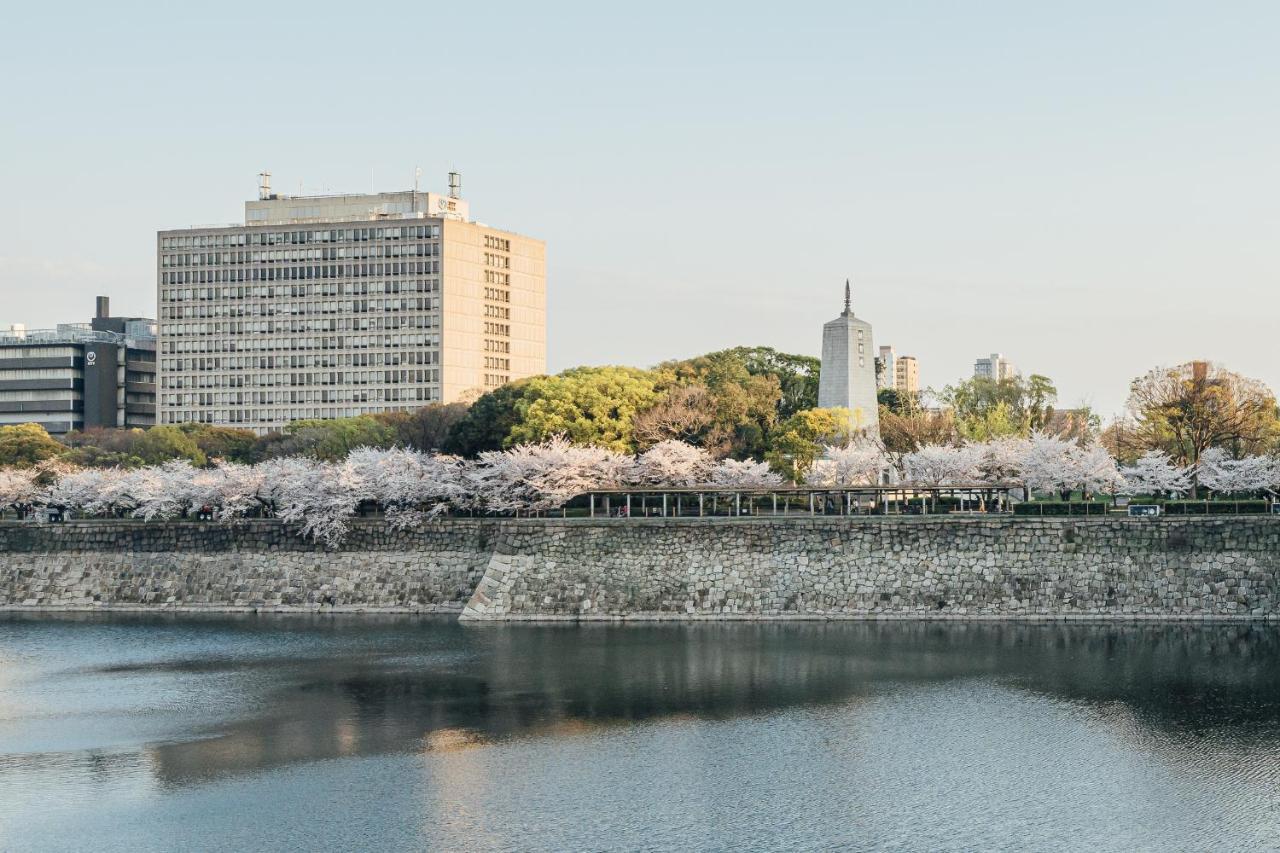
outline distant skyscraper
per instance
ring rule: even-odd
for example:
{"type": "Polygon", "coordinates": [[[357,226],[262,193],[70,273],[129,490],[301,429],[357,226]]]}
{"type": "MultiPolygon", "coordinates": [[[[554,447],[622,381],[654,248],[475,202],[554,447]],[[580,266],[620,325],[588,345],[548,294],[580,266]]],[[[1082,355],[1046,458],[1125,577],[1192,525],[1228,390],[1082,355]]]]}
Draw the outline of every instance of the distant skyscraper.
{"type": "Polygon", "coordinates": [[[878,437],[878,413],[875,368],[875,352],[870,324],[855,317],[850,306],[850,286],[846,280],[844,309],[839,317],[824,324],[818,406],[824,408],[847,408],[851,412],[855,429],[878,437]]]}
{"type": "Polygon", "coordinates": [[[1018,372],[1014,364],[999,353],[992,353],[990,357],[977,359],[974,366],[974,378],[986,378],[1001,381],[1018,377],[1018,372]]]}

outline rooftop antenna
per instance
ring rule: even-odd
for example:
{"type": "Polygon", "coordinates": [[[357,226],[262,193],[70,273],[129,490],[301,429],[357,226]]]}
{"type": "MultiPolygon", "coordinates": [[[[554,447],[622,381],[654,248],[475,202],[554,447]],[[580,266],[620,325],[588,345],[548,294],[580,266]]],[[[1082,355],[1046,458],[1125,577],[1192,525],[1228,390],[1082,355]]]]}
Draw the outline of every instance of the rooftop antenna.
{"type": "Polygon", "coordinates": [[[259,200],[266,200],[270,198],[271,194],[271,173],[266,171],[258,173],[259,181],[259,200]]]}
{"type": "Polygon", "coordinates": [[[421,167],[415,167],[414,176],[412,202],[412,212],[416,214],[417,212],[417,197],[419,190],[419,183],[421,175],[421,167]]]}
{"type": "Polygon", "coordinates": [[[450,171],[448,177],[449,197],[456,199],[460,198],[461,182],[460,173],[456,171],[450,171]]]}

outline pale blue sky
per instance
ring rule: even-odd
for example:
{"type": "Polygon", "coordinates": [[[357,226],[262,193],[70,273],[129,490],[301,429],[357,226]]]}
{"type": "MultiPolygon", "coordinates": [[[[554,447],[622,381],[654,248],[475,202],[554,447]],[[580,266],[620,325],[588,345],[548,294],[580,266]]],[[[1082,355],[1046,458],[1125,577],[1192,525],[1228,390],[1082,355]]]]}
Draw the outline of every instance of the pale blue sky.
{"type": "Polygon", "coordinates": [[[1048,3],[632,4],[622,10],[606,4],[221,3],[203,5],[29,3],[6,16],[0,61],[6,91],[0,128],[0,322],[34,326],[86,318],[96,293],[109,293],[118,312],[154,313],[154,232],[160,228],[237,220],[262,168],[282,191],[365,191],[409,187],[415,165],[431,190],[456,166],[476,219],[548,240],[551,369],[586,363],[647,363],[742,343],[817,354],[821,323],[838,313],[844,277],[853,278],[855,311],[874,323],[876,340],[921,358],[923,382],[937,386],[969,374],[974,358],[996,350],[1057,380],[1065,404],[1088,400],[1106,415],[1120,409],[1130,379],[1152,366],[1206,356],[1280,387],[1276,334],[1280,321],[1280,5],[1273,3],[1048,3]]]}

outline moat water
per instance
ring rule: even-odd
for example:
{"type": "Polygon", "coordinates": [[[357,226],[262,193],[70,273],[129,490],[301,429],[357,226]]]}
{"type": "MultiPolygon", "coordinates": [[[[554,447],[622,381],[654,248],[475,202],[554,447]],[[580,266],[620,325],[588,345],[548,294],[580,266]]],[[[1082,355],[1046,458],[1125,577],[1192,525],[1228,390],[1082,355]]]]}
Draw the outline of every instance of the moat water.
{"type": "Polygon", "coordinates": [[[0,850],[749,850],[760,849],[975,850],[1264,850],[1280,848],[1280,631],[1274,626],[1133,626],[977,624],[709,624],[622,626],[461,626],[450,618],[58,616],[0,616],[0,850]]]}

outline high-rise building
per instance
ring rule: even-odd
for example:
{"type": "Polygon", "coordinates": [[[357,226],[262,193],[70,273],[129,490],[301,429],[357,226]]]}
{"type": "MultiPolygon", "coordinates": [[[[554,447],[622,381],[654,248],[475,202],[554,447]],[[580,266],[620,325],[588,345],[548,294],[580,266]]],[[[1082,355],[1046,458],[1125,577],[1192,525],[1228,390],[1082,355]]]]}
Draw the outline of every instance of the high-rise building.
{"type": "Polygon", "coordinates": [[[910,356],[901,356],[895,360],[893,384],[894,389],[902,393],[914,395],[919,393],[919,372],[917,358],[910,356]]]}
{"type": "Polygon", "coordinates": [[[545,243],[472,221],[455,172],[450,175],[450,194],[410,191],[362,195],[284,196],[272,193],[265,172],[258,200],[246,202],[244,225],[161,231],[158,236],[160,423],[200,422],[236,425],[264,433],[295,420],[339,418],[470,398],[516,379],[546,372],[545,243]]]}
{"type": "Polygon", "coordinates": [[[16,323],[0,333],[0,424],[37,423],[56,436],[92,427],[118,428],[145,427],[155,424],[156,365],[155,356],[155,321],[148,318],[110,316],[108,297],[98,297],[96,316],[88,323],[59,324],[53,329],[28,329],[16,323]]]}
{"type": "Polygon", "coordinates": [[[839,317],[824,324],[818,405],[823,408],[846,408],[850,410],[855,430],[879,437],[877,392],[875,370],[875,353],[871,324],[855,317],[851,309],[850,286],[846,280],[844,309],[839,317]]]}
{"type": "Polygon", "coordinates": [[[987,358],[980,358],[975,361],[974,368],[974,377],[992,379],[998,381],[1017,378],[1018,372],[1014,364],[999,353],[993,353],[987,358]]]}

